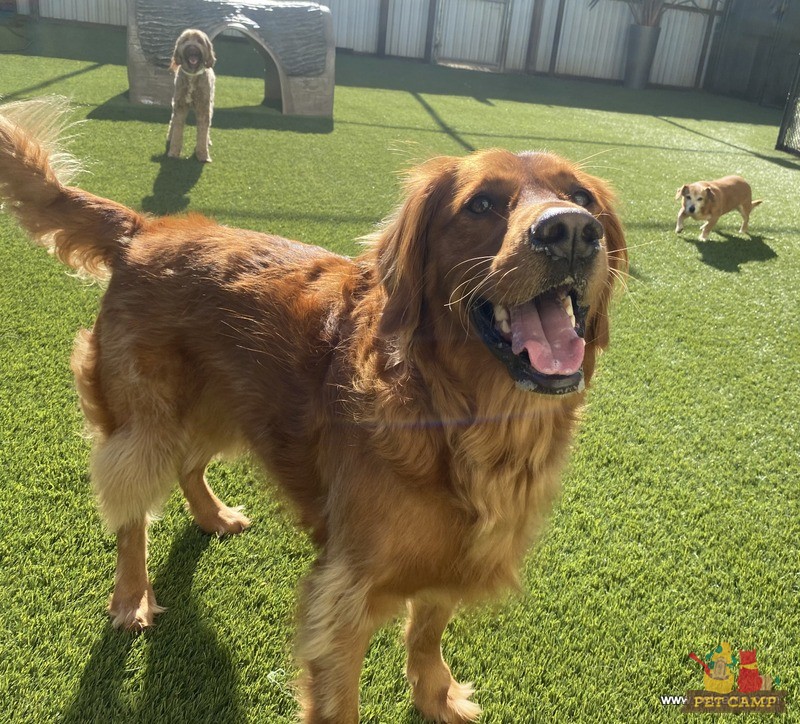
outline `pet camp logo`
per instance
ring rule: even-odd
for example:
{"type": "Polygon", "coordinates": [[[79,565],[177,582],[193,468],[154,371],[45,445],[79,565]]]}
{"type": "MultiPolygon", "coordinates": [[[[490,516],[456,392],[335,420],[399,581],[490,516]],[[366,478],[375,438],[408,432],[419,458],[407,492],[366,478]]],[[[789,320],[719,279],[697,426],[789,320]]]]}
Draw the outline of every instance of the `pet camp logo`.
{"type": "Polygon", "coordinates": [[[759,671],[755,649],[734,652],[728,642],[724,641],[701,658],[694,651],[688,655],[703,668],[703,689],[687,691],[683,712],[698,713],[746,712],[753,713],[781,713],[785,711],[785,691],[775,689],[780,683],[780,679],[759,671]]]}

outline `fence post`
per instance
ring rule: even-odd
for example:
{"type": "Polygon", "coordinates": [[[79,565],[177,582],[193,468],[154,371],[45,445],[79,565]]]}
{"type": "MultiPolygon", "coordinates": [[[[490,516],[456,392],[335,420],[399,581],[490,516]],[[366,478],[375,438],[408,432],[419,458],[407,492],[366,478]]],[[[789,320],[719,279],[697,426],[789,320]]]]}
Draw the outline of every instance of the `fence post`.
{"type": "Polygon", "coordinates": [[[704,71],[708,64],[708,57],[713,28],[717,13],[718,0],[713,0],[707,19],[702,49],[695,78],[694,89],[700,89],[702,84],[704,71]]]}
{"type": "Polygon", "coordinates": [[[553,45],[551,55],[549,69],[549,74],[551,75],[555,74],[556,67],[562,29],[565,1],[566,0],[560,0],[558,8],[554,33],[553,45]]]}
{"type": "Polygon", "coordinates": [[[525,71],[529,73],[536,71],[536,61],[541,37],[543,9],[543,2],[534,1],[528,40],[528,45],[526,54],[525,71]]]}
{"type": "Polygon", "coordinates": [[[386,48],[388,21],[389,9],[389,0],[381,0],[380,4],[377,49],[377,53],[378,57],[386,57],[386,48]]]}
{"type": "Polygon", "coordinates": [[[428,16],[427,23],[426,39],[424,55],[424,60],[427,62],[432,62],[433,58],[433,51],[438,0],[429,0],[428,16]]]}

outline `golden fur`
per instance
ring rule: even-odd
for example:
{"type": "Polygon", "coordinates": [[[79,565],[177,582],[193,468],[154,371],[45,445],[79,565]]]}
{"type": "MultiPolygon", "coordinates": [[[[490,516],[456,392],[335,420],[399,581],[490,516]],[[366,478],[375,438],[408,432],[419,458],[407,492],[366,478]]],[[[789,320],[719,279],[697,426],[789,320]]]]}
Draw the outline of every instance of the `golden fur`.
{"type": "Polygon", "coordinates": [[[683,223],[687,216],[704,222],[698,239],[705,241],[721,216],[737,209],[742,217],[739,233],[748,233],[749,217],[752,209],[761,204],[762,200],[752,201],[751,187],[742,177],[733,175],[712,181],[700,181],[684,185],[676,191],[676,200],[681,200],[681,207],[677,219],[675,232],[680,233],[683,229],[683,223]]]}
{"type": "Polygon", "coordinates": [[[210,129],[213,113],[215,85],[215,74],[213,69],[216,59],[211,41],[205,32],[195,29],[187,29],[182,32],[175,44],[170,68],[174,71],[175,75],[172,110],[167,139],[169,147],[168,156],[177,158],[181,154],[185,124],[189,109],[194,110],[197,126],[195,155],[201,162],[211,162],[209,150],[210,142],[210,129]]]}
{"type": "Polygon", "coordinates": [[[518,565],[552,499],[584,399],[583,388],[562,395],[525,390],[480,339],[469,313],[479,294],[496,304],[526,301],[572,276],[586,306],[584,376],[591,379],[597,353],[608,344],[608,307],[614,280],[627,264],[624,239],[607,185],[556,155],[486,150],[464,158],[437,157],[409,173],[403,202],[356,259],[261,233],[224,227],[198,215],[153,219],[57,180],[58,112],[41,103],[0,111],[0,195],[28,233],[73,267],[111,274],[94,329],[81,331],[71,360],[81,403],[95,439],[90,470],[102,517],[118,538],[117,574],[109,611],[116,626],[137,630],[150,625],[159,609],[146,571],[146,528],[177,479],[202,530],[222,534],[241,532],[250,521],[215,497],[204,478],[205,465],[218,453],[246,448],[254,452],[290,499],[321,553],[301,592],[298,655],[304,670],[302,710],[306,722],[358,722],[358,681],[363,657],[374,629],[407,605],[407,673],[418,709],[431,720],[454,722],[473,721],[481,710],[470,700],[471,686],[456,683],[441,655],[441,635],[456,606],[517,585],[518,565]],[[563,231],[576,228],[583,241],[572,239],[575,258],[564,256],[563,231]]]}

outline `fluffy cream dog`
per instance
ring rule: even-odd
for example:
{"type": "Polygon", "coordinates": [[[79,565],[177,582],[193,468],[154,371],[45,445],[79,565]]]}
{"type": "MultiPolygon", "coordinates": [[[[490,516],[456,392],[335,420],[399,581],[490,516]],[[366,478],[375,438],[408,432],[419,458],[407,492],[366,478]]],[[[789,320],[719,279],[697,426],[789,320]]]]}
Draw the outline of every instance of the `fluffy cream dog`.
{"type": "Polygon", "coordinates": [[[172,104],[172,115],[168,131],[169,157],[179,157],[182,149],[185,121],[190,109],[194,110],[197,123],[197,133],[195,153],[198,159],[203,162],[212,162],[209,152],[210,140],[210,128],[213,112],[215,77],[213,69],[216,60],[211,41],[204,32],[196,29],[187,29],[181,33],[174,48],[171,66],[175,73],[175,83],[172,104]]]}

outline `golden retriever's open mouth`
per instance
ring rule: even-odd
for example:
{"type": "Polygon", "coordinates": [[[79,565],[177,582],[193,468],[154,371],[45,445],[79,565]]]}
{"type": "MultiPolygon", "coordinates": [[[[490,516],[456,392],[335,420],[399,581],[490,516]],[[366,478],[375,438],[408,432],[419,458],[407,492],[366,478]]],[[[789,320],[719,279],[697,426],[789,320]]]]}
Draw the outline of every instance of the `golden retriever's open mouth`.
{"type": "Polygon", "coordinates": [[[481,338],[488,348],[505,366],[516,383],[524,389],[545,394],[560,395],[581,391],[584,387],[583,370],[585,318],[588,310],[579,303],[579,294],[572,287],[562,286],[550,290],[524,303],[513,306],[496,305],[487,300],[480,300],[471,310],[472,321],[481,338]]]}

